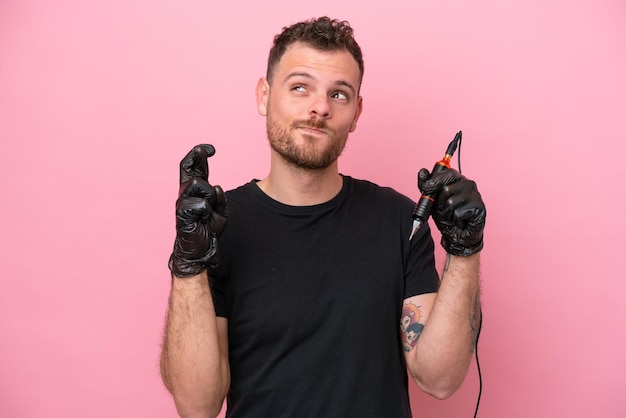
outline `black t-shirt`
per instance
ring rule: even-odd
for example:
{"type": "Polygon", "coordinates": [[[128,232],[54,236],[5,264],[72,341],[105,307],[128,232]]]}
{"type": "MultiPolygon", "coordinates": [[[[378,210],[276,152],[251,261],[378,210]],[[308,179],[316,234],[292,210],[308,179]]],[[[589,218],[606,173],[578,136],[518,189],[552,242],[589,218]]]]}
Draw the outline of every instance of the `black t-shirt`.
{"type": "Polygon", "coordinates": [[[231,384],[227,400],[227,417],[409,417],[408,380],[399,334],[399,324],[403,300],[409,296],[438,291],[439,280],[434,264],[434,245],[427,224],[409,242],[414,202],[392,189],[344,176],[343,188],[337,196],[323,204],[301,207],[289,206],[273,200],[261,191],[254,181],[228,192],[229,220],[219,242],[221,265],[209,274],[217,316],[228,317],[231,384]]]}

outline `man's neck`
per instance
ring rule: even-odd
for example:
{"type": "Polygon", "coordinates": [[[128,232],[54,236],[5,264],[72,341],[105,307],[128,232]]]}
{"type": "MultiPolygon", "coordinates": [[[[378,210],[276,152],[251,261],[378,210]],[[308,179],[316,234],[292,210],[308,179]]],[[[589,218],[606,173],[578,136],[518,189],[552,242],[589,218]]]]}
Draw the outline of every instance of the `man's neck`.
{"type": "Polygon", "coordinates": [[[282,203],[293,206],[309,206],[323,203],[329,201],[339,193],[343,185],[343,178],[339,175],[338,170],[337,161],[326,169],[318,170],[308,170],[280,164],[273,164],[267,177],[257,183],[260,189],[270,197],[282,203]]]}

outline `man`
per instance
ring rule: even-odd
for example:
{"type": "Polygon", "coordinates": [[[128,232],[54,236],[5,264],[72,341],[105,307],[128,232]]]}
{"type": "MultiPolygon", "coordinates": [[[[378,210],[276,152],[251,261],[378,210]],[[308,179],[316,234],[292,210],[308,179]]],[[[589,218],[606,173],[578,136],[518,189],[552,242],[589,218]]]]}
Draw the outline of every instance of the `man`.
{"type": "Polygon", "coordinates": [[[440,195],[432,215],[442,233],[442,244],[448,253],[441,283],[434,266],[434,246],[427,224],[409,241],[414,202],[391,189],[339,174],[338,159],[361,114],[363,102],[359,94],[363,73],[362,54],[349,25],[326,17],[291,25],[275,38],[268,62],[267,75],[258,82],[256,93],[258,110],[267,120],[267,133],[271,148],[270,174],[226,193],[208,183],[207,158],[215,153],[211,145],[196,146],[181,162],[180,193],[177,202],[177,235],[169,266],[172,272],[172,285],[160,371],[182,417],[217,416],[226,397],[228,417],[410,417],[407,370],[421,389],[440,399],[447,398],[460,386],[467,372],[476,336],[476,321],[480,317],[478,268],[486,210],[474,183],[453,170],[432,175],[423,168],[418,175],[421,191],[440,195]]]}

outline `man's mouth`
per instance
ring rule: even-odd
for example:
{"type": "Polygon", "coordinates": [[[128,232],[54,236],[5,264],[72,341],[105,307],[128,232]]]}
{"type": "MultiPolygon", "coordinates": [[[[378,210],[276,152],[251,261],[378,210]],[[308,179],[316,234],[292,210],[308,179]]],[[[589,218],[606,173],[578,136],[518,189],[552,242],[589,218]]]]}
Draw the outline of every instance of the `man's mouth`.
{"type": "Polygon", "coordinates": [[[328,134],[326,133],[328,132],[324,129],[317,128],[306,125],[304,126],[300,126],[297,128],[307,133],[318,135],[328,134]]]}
{"type": "Polygon", "coordinates": [[[300,123],[296,123],[295,125],[297,129],[301,130],[306,133],[313,135],[329,135],[329,130],[325,122],[321,120],[318,124],[314,121],[300,121],[300,123]]]}

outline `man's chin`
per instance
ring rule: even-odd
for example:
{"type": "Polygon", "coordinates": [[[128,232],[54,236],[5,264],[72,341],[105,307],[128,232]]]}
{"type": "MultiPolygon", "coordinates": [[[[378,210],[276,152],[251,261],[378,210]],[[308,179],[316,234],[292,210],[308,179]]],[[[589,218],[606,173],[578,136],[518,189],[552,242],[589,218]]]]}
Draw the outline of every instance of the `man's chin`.
{"type": "Polygon", "coordinates": [[[319,171],[324,170],[331,166],[336,160],[328,156],[297,155],[284,155],[283,153],[282,158],[296,168],[301,169],[315,171],[319,171]]]}

